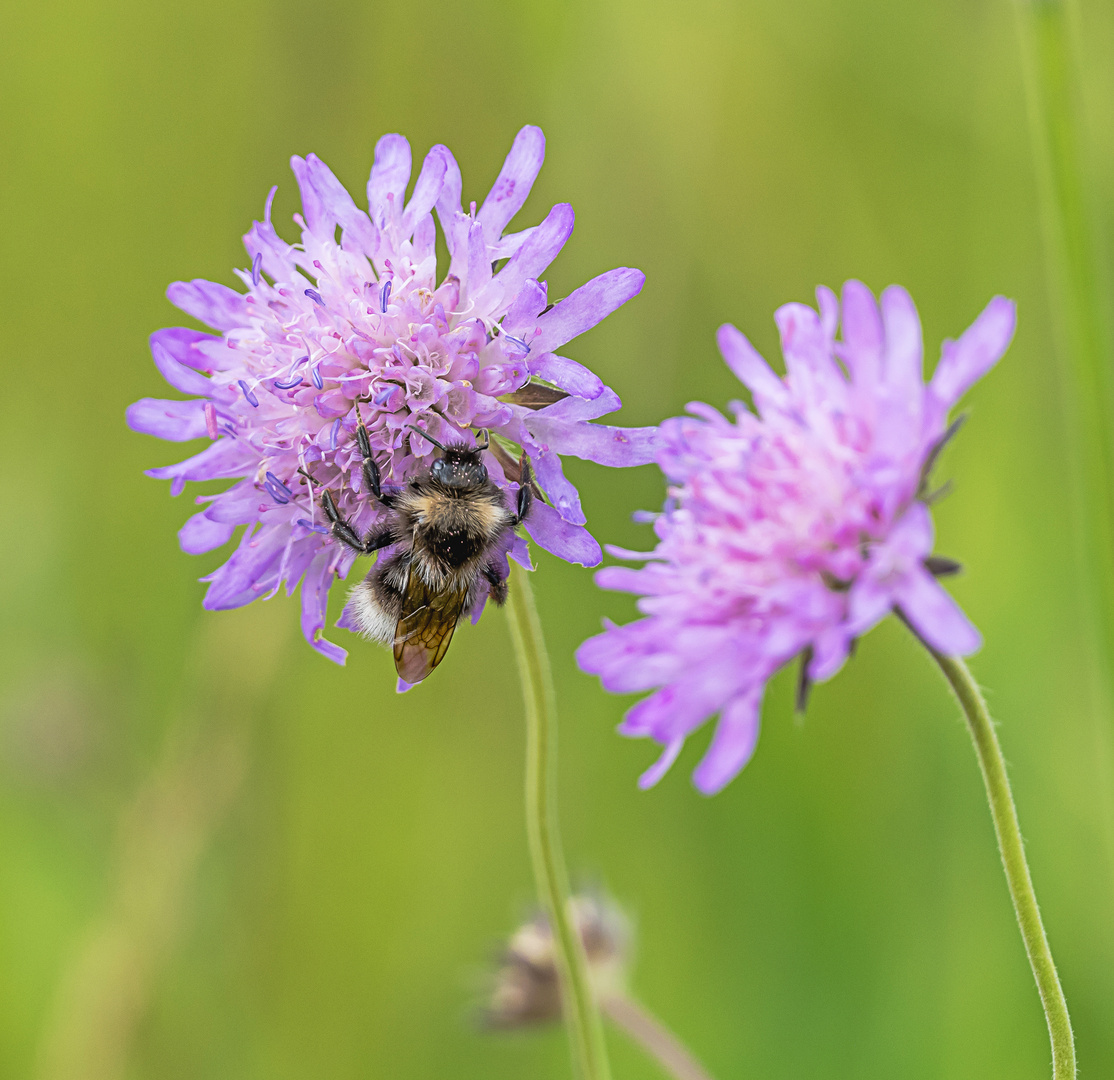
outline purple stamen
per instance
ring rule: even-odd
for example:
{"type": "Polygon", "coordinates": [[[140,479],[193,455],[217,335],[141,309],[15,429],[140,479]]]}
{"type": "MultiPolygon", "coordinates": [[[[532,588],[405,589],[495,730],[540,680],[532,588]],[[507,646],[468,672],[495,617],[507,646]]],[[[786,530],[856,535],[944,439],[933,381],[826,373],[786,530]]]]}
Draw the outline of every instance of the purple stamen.
{"type": "Polygon", "coordinates": [[[266,471],[265,476],[269,481],[278,486],[285,495],[289,498],[293,498],[293,494],[289,487],[279,479],[276,475],[269,471],[266,471]]]}
{"type": "Polygon", "coordinates": [[[259,402],[256,396],[249,388],[246,382],[242,378],[238,383],[246,399],[252,407],[258,407],[259,402]]]}
{"type": "Polygon", "coordinates": [[[391,386],[387,386],[379,390],[375,395],[373,399],[373,404],[380,406],[384,405],[389,399],[394,392],[395,387],[391,386]]]}
{"type": "Polygon", "coordinates": [[[336,449],[338,436],[341,423],[341,419],[337,418],[332,424],[330,436],[330,450],[335,451],[336,449]]]}
{"type": "Polygon", "coordinates": [[[299,519],[296,523],[310,531],[324,535],[330,535],[330,530],[320,525],[313,524],[308,519],[299,519]]]}
{"type": "Polygon", "coordinates": [[[311,369],[311,376],[314,386],[319,390],[323,389],[323,381],[319,369],[319,365],[314,365],[311,369]]]}
{"type": "Polygon", "coordinates": [[[325,307],[325,302],[318,291],[313,289],[304,289],[304,294],[320,306],[325,307]]]}
{"type": "Polygon", "coordinates": [[[257,286],[260,284],[261,276],[262,253],[260,252],[255,254],[252,263],[251,273],[253,286],[257,286]]]}
{"type": "Polygon", "coordinates": [[[263,486],[275,502],[280,505],[286,505],[291,501],[283,495],[278,484],[267,478],[263,486]]]}
{"type": "Polygon", "coordinates": [[[282,381],[276,380],[273,385],[277,389],[284,390],[288,390],[298,386],[302,383],[302,379],[300,375],[295,375],[288,381],[282,381]]]}
{"type": "Polygon", "coordinates": [[[291,371],[295,370],[310,360],[310,355],[307,354],[297,359],[291,371]]]}
{"type": "Polygon", "coordinates": [[[391,293],[393,281],[389,278],[380,291],[380,305],[382,314],[386,312],[391,293]]]}
{"type": "Polygon", "coordinates": [[[516,345],[524,351],[524,355],[529,354],[531,347],[527,342],[522,339],[507,334],[503,334],[506,340],[516,345]]]}

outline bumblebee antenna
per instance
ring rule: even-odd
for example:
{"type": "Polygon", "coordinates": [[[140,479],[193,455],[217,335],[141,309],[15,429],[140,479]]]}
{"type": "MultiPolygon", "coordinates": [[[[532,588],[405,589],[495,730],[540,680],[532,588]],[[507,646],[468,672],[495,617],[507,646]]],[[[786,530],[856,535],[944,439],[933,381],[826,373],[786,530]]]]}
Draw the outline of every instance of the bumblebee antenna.
{"type": "Polygon", "coordinates": [[[435,446],[443,451],[448,450],[445,446],[434,438],[426,431],[414,425],[406,425],[406,427],[420,434],[435,446]]]}
{"type": "Polygon", "coordinates": [[[477,435],[477,448],[481,450],[485,450],[489,448],[490,444],[490,436],[488,428],[482,428],[477,435]],[[481,446],[478,435],[483,435],[483,442],[481,446]]]}

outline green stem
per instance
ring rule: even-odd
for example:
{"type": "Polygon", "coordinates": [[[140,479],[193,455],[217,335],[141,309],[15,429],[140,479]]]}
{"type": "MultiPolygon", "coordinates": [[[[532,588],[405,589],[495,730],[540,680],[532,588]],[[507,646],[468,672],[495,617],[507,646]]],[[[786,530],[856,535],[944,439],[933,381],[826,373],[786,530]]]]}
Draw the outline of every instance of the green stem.
{"type": "Polygon", "coordinates": [[[1066,430],[1077,525],[1073,531],[1077,560],[1083,577],[1080,600],[1087,626],[1095,704],[1096,746],[1108,857],[1114,860],[1114,794],[1111,782],[1110,718],[1114,705],[1114,446],[1110,315],[1097,240],[1100,232],[1087,179],[1088,165],[1081,112],[1081,92],[1070,7],[1067,0],[1015,0],[1035,163],[1040,195],[1046,258],[1045,265],[1057,351],[1065,371],[1066,430]]]}
{"type": "Polygon", "coordinates": [[[710,1076],[685,1045],[654,1016],[634,999],[624,994],[612,994],[604,997],[601,1003],[604,1013],[647,1052],[673,1080],[711,1080],[710,1076]]]}
{"type": "Polygon", "coordinates": [[[527,832],[534,875],[539,896],[555,934],[557,966],[563,994],[563,1009],[574,1052],[583,1080],[611,1080],[599,1010],[592,991],[584,948],[570,916],[568,879],[559,835],[555,786],[556,748],[556,707],[549,662],[527,572],[516,566],[513,571],[507,606],[510,627],[523,690],[527,728],[526,801],[527,832]]]}
{"type": "Polygon", "coordinates": [[[1053,1080],[1073,1080],[1076,1076],[1075,1050],[1069,1014],[1041,918],[1026,858],[1014,803],[1000,746],[986,703],[966,664],[961,658],[944,656],[928,648],[961,705],[973,740],[986,787],[1000,852],[1017,920],[1044,1008],[1053,1050],[1053,1080]]]}

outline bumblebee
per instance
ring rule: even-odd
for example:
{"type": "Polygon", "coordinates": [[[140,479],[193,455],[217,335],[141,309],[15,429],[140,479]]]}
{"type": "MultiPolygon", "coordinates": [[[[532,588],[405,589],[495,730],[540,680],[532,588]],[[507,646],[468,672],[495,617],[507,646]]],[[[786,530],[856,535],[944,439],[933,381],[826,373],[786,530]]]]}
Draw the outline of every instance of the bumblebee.
{"type": "Polygon", "coordinates": [[[397,673],[411,685],[425,679],[445,656],[458,621],[476,604],[482,583],[486,581],[491,599],[501,606],[506,600],[507,584],[500,567],[500,543],[528,516],[532,503],[532,475],[526,454],[521,459],[516,509],[508,508],[503,491],[490,479],[481,457],[490,444],[485,431],[484,443],[443,445],[419,428],[412,428],[442,451],[426,475],[412,479],[399,491],[383,490],[367,432],[357,406],[357,445],[361,455],[364,486],[391,514],[389,520],[362,538],[340,514],[335,500],[326,488],[321,490],[321,504],[334,538],[364,555],[397,544],[400,550],[379,561],[350,594],[350,608],[363,635],[392,646],[397,673]]]}

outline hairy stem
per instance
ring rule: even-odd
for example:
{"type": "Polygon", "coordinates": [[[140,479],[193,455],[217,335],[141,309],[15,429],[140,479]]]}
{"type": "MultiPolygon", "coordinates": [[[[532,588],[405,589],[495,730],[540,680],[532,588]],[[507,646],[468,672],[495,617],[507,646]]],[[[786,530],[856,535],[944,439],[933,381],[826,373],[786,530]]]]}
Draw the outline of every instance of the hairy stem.
{"type": "Polygon", "coordinates": [[[1025,853],[1014,803],[1000,746],[986,703],[968,667],[961,658],[944,656],[929,648],[961,706],[971,734],[984,780],[1003,864],[1016,916],[1044,1009],[1051,1041],[1053,1057],[1053,1080],[1073,1080],[1076,1076],[1075,1048],[1069,1014],[1040,914],[1025,853]]]}
{"type": "Polygon", "coordinates": [[[625,995],[608,995],[602,1001],[602,1009],[609,1019],[624,1031],[661,1065],[662,1069],[675,1080],[711,1080],[710,1075],[683,1044],[655,1017],[636,1001],[625,995]]]}
{"type": "Polygon", "coordinates": [[[611,1080],[600,1016],[590,982],[584,948],[570,916],[567,873],[560,841],[556,808],[556,707],[549,662],[527,572],[516,566],[513,570],[507,605],[511,633],[523,691],[527,730],[526,793],[526,821],[532,865],[539,896],[552,927],[565,1016],[574,1055],[584,1080],[611,1080]]]}

